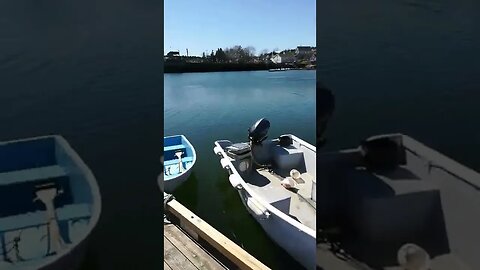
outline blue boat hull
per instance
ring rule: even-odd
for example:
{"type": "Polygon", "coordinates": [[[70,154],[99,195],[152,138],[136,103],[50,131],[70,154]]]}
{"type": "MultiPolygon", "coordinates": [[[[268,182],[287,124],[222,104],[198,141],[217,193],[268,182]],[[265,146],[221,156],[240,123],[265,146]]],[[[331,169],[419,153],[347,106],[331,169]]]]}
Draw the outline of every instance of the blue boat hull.
{"type": "Polygon", "coordinates": [[[188,179],[193,169],[196,159],[196,153],[193,146],[184,135],[177,135],[173,136],[164,137],[163,167],[162,179],[159,178],[159,184],[162,191],[169,193],[171,193],[175,190],[188,179]],[[182,169],[180,169],[179,158],[174,154],[177,152],[182,152],[182,169]]]}
{"type": "Polygon", "coordinates": [[[101,211],[101,199],[97,183],[92,173],[62,136],[45,136],[6,142],[0,142],[0,206],[0,269],[76,269],[82,260],[90,233],[97,224],[101,211]],[[49,211],[42,194],[39,190],[55,190],[56,194],[52,200],[53,211],[49,211]],[[51,233],[51,227],[58,227],[61,246],[52,252],[52,242],[56,243],[51,233]],[[55,216],[53,224],[47,217],[51,214],[55,216]]]}

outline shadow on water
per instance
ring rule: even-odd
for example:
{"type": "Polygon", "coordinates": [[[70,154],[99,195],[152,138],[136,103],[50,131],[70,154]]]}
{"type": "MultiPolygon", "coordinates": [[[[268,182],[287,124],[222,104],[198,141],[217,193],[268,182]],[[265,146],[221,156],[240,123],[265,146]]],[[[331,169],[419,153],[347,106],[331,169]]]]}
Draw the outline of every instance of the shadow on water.
{"type": "Polygon", "coordinates": [[[89,247],[86,252],[85,257],[78,270],[97,270],[101,269],[98,262],[98,254],[97,254],[89,247]]]}

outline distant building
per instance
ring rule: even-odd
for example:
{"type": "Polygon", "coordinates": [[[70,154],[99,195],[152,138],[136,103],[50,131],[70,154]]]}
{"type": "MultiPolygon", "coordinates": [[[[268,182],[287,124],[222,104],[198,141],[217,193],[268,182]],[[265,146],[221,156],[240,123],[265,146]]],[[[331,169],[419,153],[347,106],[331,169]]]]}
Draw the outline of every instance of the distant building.
{"type": "Polygon", "coordinates": [[[316,48],[315,47],[305,46],[298,46],[295,50],[295,56],[297,60],[304,60],[311,59],[312,55],[315,54],[316,50],[316,48]]]}
{"type": "Polygon", "coordinates": [[[181,62],[181,57],[179,52],[177,51],[171,51],[167,53],[168,54],[164,56],[165,62],[174,63],[181,62]]]}
{"type": "Polygon", "coordinates": [[[171,51],[167,53],[166,57],[170,57],[168,58],[173,57],[171,58],[176,57],[180,57],[180,55],[179,51],[171,51]]]}
{"type": "Polygon", "coordinates": [[[271,59],[272,62],[276,64],[291,63],[295,62],[295,55],[294,55],[290,53],[283,52],[273,56],[271,59]]]}
{"type": "Polygon", "coordinates": [[[271,59],[275,54],[272,52],[264,54],[263,54],[259,56],[259,60],[262,62],[267,63],[271,61],[271,59]]]}

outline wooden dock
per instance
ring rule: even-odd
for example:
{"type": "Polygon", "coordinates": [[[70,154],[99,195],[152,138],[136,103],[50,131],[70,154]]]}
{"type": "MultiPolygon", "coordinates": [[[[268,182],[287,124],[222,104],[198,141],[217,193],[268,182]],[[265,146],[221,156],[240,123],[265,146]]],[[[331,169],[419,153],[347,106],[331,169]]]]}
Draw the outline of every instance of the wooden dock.
{"type": "Polygon", "coordinates": [[[269,268],[200,218],[177,201],[173,199],[166,204],[166,212],[173,224],[168,224],[164,225],[164,269],[173,270],[181,269],[192,270],[203,269],[207,270],[214,269],[222,269],[269,270],[269,268]]]}
{"type": "Polygon", "coordinates": [[[195,242],[176,226],[172,224],[164,226],[164,270],[178,270],[182,269],[189,270],[205,269],[212,270],[222,270],[227,268],[219,262],[210,254],[203,249],[200,245],[195,242]]]}

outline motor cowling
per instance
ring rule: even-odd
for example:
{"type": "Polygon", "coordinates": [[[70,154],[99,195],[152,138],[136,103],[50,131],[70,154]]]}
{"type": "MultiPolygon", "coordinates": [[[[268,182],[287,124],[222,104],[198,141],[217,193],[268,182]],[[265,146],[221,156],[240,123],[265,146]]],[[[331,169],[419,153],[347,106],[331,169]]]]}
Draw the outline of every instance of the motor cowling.
{"type": "Polygon", "coordinates": [[[267,137],[270,126],[270,122],[266,119],[265,118],[261,118],[251,126],[248,130],[249,136],[249,140],[254,144],[261,144],[267,137]]]}

